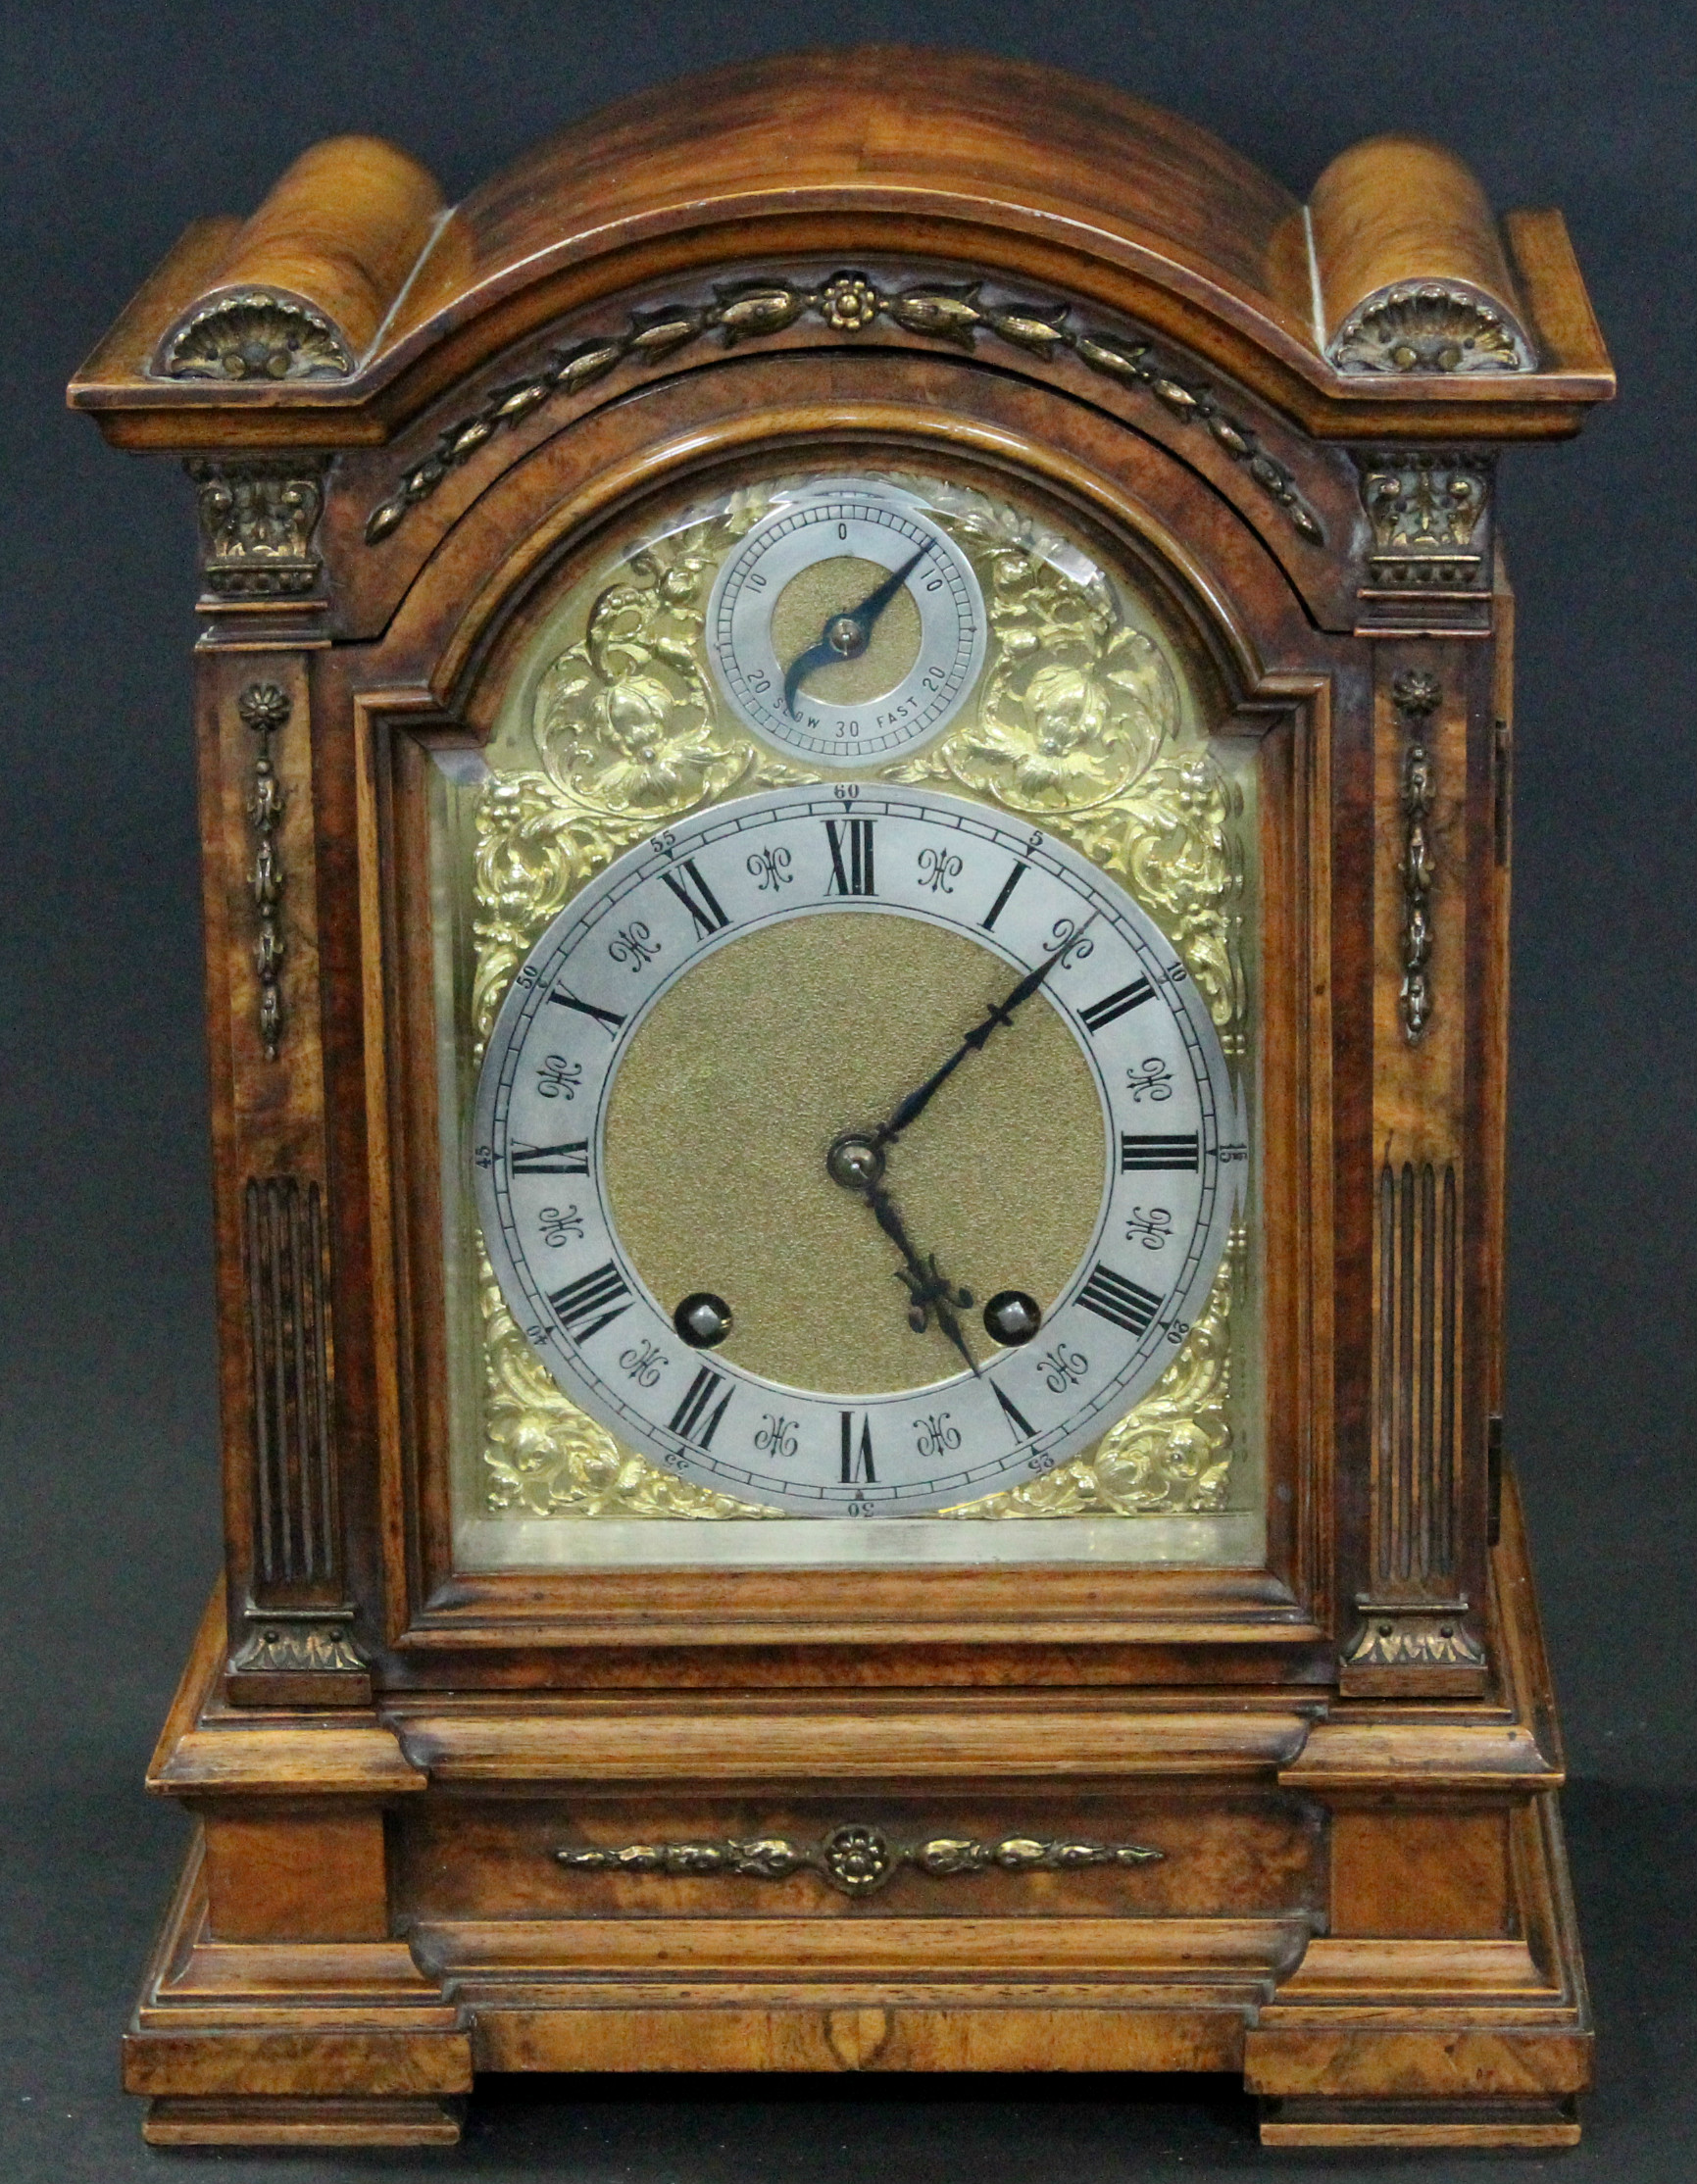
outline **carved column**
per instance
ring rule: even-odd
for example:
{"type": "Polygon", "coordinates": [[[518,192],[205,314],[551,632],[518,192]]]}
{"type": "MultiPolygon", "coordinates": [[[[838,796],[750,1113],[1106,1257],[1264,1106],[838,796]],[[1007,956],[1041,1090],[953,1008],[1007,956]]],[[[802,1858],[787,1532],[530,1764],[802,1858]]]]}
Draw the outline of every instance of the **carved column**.
{"type": "MultiPolygon", "coordinates": [[[[242,1457],[228,1468],[226,1522],[230,1583],[229,1697],[234,1703],[315,1707],[369,1703],[370,1679],[351,1633],[335,1464],[335,1375],[320,998],[309,654],[264,646],[274,623],[228,620],[201,647],[200,693],[209,952],[209,1024],[216,1129],[224,1142],[219,1212],[225,1434],[242,1457]]],[[[226,484],[233,465],[205,466],[226,484]]]]}
{"type": "Polygon", "coordinates": [[[1469,1695],[1482,1687],[1485,1667],[1477,1579],[1464,1583],[1463,1515],[1473,1461],[1467,1359],[1490,1334],[1471,1310],[1470,1195],[1480,1187],[1465,1157],[1469,1088],[1469,676],[1457,648],[1400,646],[1380,663],[1375,763],[1373,1083],[1374,1207],[1373,1320],[1366,1584],[1356,1592],[1340,1680],[1349,1694],[1469,1695]]]}
{"type": "Polygon", "coordinates": [[[1480,913],[1480,876],[1470,869],[1479,791],[1480,686],[1487,682],[1494,620],[1490,455],[1467,450],[1374,448],[1356,455],[1369,531],[1358,594],[1358,634],[1376,638],[1374,753],[1373,1334],[1366,1532],[1343,1634],[1342,1688],[1353,1695],[1472,1696],[1485,1684],[1482,1585],[1484,1464],[1481,1363],[1495,1338],[1478,1270],[1493,1195],[1473,1115],[1483,1031],[1480,968],[1494,940],[1480,913]]]}

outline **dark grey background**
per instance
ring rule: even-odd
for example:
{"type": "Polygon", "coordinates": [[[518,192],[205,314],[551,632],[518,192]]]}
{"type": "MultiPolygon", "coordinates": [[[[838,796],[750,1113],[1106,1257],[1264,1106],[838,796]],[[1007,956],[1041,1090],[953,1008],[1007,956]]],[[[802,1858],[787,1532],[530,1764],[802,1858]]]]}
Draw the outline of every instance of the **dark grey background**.
{"type": "MultiPolygon", "coordinates": [[[[1574,1777],[1568,1816],[1603,2045],[1587,2142],[1564,2175],[1688,2182],[1697,2166],[1688,2082],[1697,2042],[1697,1712],[1692,1704],[1692,904],[1691,591],[1693,11],[1688,3],[1599,8],[1533,0],[1122,0],[1118,6],[738,0],[738,5],[523,4],[16,5],[0,7],[4,550],[0,878],[0,1198],[4,1498],[0,1899],[8,1915],[0,2173],[71,2184],[163,2173],[116,2086],[115,2040],[180,1851],[181,1821],[136,1787],[218,1557],[217,1457],[188,679],[192,588],[188,493],[173,465],[120,459],[60,406],[69,373],[191,217],[252,207],[305,143],[344,128],[391,133],[458,195],[540,135],[629,90],[745,54],[874,38],[978,46],[1055,63],[1119,84],[1212,126],[1303,195],[1337,149],[1392,126],[1436,134],[1472,162],[1494,203],[1563,206],[1625,391],[1575,445],[1515,454],[1504,466],[1504,524],[1521,600],[1509,1438],[1526,1492],[1574,1777]]],[[[557,2082],[493,2088],[458,2155],[219,2160],[232,2176],[558,2176],[633,2184],[988,2178],[1026,2184],[1165,2175],[1372,2173],[1368,2164],[1257,2154],[1248,2107],[1229,2081],[1116,2083],[557,2082]]],[[[1401,2164],[1421,2179],[1481,2172],[1460,2155],[1401,2164]]],[[[1555,2160],[1507,2158],[1496,2175],[1541,2175],[1555,2160]]]]}

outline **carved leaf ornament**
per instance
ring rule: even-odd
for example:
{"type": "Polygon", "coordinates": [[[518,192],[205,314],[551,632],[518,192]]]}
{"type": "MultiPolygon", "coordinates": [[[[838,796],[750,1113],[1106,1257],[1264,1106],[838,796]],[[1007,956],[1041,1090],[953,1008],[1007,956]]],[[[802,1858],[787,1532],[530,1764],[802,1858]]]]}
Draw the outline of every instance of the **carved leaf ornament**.
{"type": "MultiPolygon", "coordinates": [[[[1241,795],[1196,733],[1186,734],[1178,683],[1159,642],[1127,619],[1105,573],[1035,533],[1026,518],[975,491],[926,485],[932,511],[972,559],[984,590],[992,645],[979,704],[919,757],[878,770],[886,779],[940,782],[1037,822],[1105,869],[1160,921],[1204,998],[1234,1070],[1244,1066],[1247,984],[1243,959],[1241,795]]],[[[535,688],[529,728],[541,770],[496,771],[481,792],[474,826],[473,1012],[474,1050],[479,1056],[513,976],[542,930],[583,885],[666,820],[729,797],[814,778],[751,741],[721,708],[706,671],[705,608],[714,571],[770,504],[773,487],[753,486],[714,513],[630,555],[591,605],[584,636],[546,667],[535,688]]],[[[1209,1514],[1226,1507],[1235,1449],[1230,1421],[1231,1320],[1248,1255],[1236,1231],[1204,1309],[1161,1381],[1094,1450],[1040,1478],[939,1514],[975,1518],[1209,1514]]],[[[483,1368],[483,1497],[490,1514],[575,1517],[773,1518],[776,1512],[674,1477],[624,1447],[561,1392],[523,1335],[479,1254],[483,1368]]],[[[861,309],[845,288],[837,307],[861,309]]]]}
{"type": "Polygon", "coordinates": [[[1298,493],[1292,472],[1267,452],[1253,428],[1224,410],[1213,389],[1164,362],[1149,343],[1072,323],[1072,306],[1056,303],[996,304],[985,299],[983,281],[885,290],[865,273],[844,270],[814,287],[776,278],[717,286],[709,302],[669,304],[632,315],[624,332],[591,337],[550,356],[534,376],[494,389],[477,411],[443,429],[432,451],[404,475],[396,491],[371,511],[364,532],[369,544],[377,545],[398,529],[410,508],[434,493],[452,469],[465,462],[498,431],[522,422],[557,393],[573,397],[605,378],[626,361],[655,362],[714,333],[726,348],[749,339],[775,336],[809,317],[847,336],[863,332],[882,320],[906,332],[972,351],[984,334],[1048,361],[1070,353],[1094,374],[1147,392],[1172,415],[1208,432],[1311,545],[1324,544],[1324,529],[1298,493]]]}
{"type": "Polygon", "coordinates": [[[881,1890],[905,1865],[936,1879],[991,1872],[1073,1871],[1105,1866],[1131,1866],[1162,1862],[1166,1854],[1152,1846],[1013,1836],[993,1841],[941,1835],[904,1844],[872,1823],[849,1823],[834,1828],[817,1845],[782,1837],[724,1838],[630,1844],[617,1847],[572,1846],[556,1851],[556,1861],[570,1871],[606,1871],[684,1877],[729,1877],[777,1882],[809,1870],[850,1898],[866,1898],[881,1890]]]}

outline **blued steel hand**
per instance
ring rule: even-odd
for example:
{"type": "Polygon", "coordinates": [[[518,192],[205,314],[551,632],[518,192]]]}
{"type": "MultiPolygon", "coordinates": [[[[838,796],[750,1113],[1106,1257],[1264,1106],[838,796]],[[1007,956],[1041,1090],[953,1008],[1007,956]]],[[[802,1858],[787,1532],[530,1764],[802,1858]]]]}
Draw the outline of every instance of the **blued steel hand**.
{"type": "Polygon", "coordinates": [[[932,549],[928,541],[856,607],[828,617],[820,641],[799,656],[785,672],[784,707],[794,719],[795,699],[802,681],[817,669],[864,653],[875,622],[920,563],[932,549]]]}
{"type": "Polygon", "coordinates": [[[905,1265],[896,1276],[909,1291],[909,1323],[917,1334],[926,1332],[933,1313],[939,1327],[976,1377],[980,1371],[965,1341],[957,1312],[973,1308],[973,1293],[950,1282],[939,1270],[935,1255],[921,1256],[883,1183],[884,1164],[882,1154],[864,1137],[852,1134],[835,1140],[826,1157],[827,1171],[836,1182],[865,1199],[879,1226],[901,1252],[905,1265]]]}
{"type": "Polygon", "coordinates": [[[1010,1023],[1015,1012],[1037,992],[1100,913],[1096,912],[1067,944],[1023,977],[1001,1002],[987,1005],[984,1020],[970,1031],[959,1047],[929,1078],[903,1099],[889,1118],[873,1132],[868,1142],[878,1151],[901,1135],[924,1109],[968,1055],[981,1050],[997,1025],[1010,1023]]]}
{"type": "Polygon", "coordinates": [[[923,1259],[910,1239],[899,1215],[881,1181],[872,1181],[862,1190],[880,1227],[902,1253],[905,1265],[898,1276],[910,1292],[909,1322],[916,1333],[925,1332],[932,1313],[942,1332],[959,1353],[974,1377],[980,1371],[965,1341],[956,1310],[971,1310],[973,1300],[971,1291],[957,1287],[940,1274],[934,1253],[923,1259]]]}

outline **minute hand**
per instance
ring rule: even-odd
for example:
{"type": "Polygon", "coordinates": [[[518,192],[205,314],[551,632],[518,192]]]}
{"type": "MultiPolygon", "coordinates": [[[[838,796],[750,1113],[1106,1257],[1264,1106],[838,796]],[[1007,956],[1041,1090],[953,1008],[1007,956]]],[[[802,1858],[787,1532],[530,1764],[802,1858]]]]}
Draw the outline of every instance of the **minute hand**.
{"type": "MultiPolygon", "coordinates": [[[[1070,951],[1070,943],[1024,975],[1001,1002],[987,1005],[984,1020],[968,1033],[957,1050],[918,1088],[905,1097],[888,1119],[874,1133],[871,1141],[878,1149],[894,1141],[916,1119],[969,1054],[980,1051],[998,1025],[1009,1023],[1015,1012],[1037,992],[1070,951]]],[[[1093,916],[1073,937],[1074,942],[1094,919],[1093,916]]]]}

